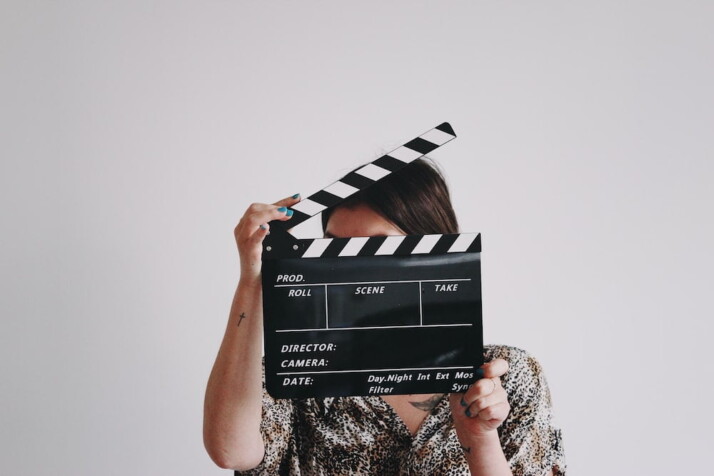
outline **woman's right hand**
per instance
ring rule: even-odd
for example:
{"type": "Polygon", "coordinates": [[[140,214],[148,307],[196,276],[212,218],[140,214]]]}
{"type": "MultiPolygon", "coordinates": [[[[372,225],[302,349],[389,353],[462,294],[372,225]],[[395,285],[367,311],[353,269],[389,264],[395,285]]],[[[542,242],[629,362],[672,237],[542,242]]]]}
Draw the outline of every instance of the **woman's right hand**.
{"type": "Polygon", "coordinates": [[[260,284],[262,245],[263,240],[269,232],[269,222],[273,220],[280,220],[285,221],[290,219],[292,212],[289,208],[300,201],[301,197],[297,194],[291,197],[286,198],[272,204],[254,203],[249,206],[234,230],[234,234],[240,257],[241,274],[240,280],[248,284],[260,284]]]}

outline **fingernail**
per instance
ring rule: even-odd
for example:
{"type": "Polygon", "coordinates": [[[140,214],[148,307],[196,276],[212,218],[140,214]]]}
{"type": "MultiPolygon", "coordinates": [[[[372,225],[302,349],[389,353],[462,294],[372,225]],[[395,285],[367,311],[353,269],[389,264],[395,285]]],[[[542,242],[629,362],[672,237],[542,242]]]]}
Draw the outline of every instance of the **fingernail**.
{"type": "Polygon", "coordinates": [[[268,229],[266,228],[268,227],[262,224],[259,226],[259,227],[264,230],[268,229]]]}
{"type": "Polygon", "coordinates": [[[293,199],[297,199],[300,195],[301,194],[297,193],[292,196],[293,199]]]}
{"type": "Polygon", "coordinates": [[[294,211],[290,209],[288,209],[286,213],[287,216],[290,217],[293,215],[294,211]]]}
{"type": "Polygon", "coordinates": [[[472,416],[470,412],[470,408],[467,408],[465,411],[465,415],[468,417],[471,417],[472,416]]]}
{"type": "Polygon", "coordinates": [[[280,207],[276,210],[280,212],[285,212],[287,211],[287,207],[283,206],[280,207]]]}
{"type": "Polygon", "coordinates": [[[467,404],[464,400],[462,395],[460,402],[461,406],[466,407],[467,405],[467,404]]]}
{"type": "Polygon", "coordinates": [[[475,370],[475,377],[477,380],[483,378],[485,373],[484,370],[485,369],[480,368],[475,370]]]}

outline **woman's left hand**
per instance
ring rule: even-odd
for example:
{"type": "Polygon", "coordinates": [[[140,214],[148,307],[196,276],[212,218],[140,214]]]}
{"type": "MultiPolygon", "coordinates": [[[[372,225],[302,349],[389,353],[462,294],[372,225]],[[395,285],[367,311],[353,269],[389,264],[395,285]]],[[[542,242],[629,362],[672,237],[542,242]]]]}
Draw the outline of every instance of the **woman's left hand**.
{"type": "Polygon", "coordinates": [[[501,425],[508,415],[510,410],[510,405],[507,399],[507,393],[501,384],[500,377],[508,371],[509,366],[507,361],[499,358],[482,365],[484,376],[478,380],[464,393],[450,393],[450,405],[455,428],[460,441],[464,444],[468,442],[497,434],[496,430],[501,425]]]}

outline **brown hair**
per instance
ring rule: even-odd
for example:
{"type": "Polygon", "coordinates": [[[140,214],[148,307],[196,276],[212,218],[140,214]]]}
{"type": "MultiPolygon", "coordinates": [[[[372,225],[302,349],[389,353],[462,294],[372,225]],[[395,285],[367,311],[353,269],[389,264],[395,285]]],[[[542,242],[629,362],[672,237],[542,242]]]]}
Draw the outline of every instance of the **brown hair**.
{"type": "Polygon", "coordinates": [[[412,162],[400,170],[350,196],[334,208],[322,212],[322,227],[325,232],[331,214],[335,208],[342,207],[353,208],[361,204],[366,205],[394,224],[407,234],[439,234],[458,233],[458,223],[453,209],[447,184],[441,171],[432,159],[424,157],[412,162]]]}

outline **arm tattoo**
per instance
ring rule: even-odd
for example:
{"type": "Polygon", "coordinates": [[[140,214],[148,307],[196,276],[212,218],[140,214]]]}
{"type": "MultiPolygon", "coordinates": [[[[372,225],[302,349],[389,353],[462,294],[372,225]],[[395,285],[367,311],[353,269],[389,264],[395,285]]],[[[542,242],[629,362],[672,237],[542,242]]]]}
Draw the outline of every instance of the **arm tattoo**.
{"type": "Polygon", "coordinates": [[[445,394],[435,394],[435,395],[423,401],[414,402],[410,401],[409,403],[414,407],[425,412],[432,411],[437,405],[443,396],[445,394]]]}
{"type": "Polygon", "coordinates": [[[240,325],[242,321],[246,316],[245,317],[245,312],[244,312],[240,314],[240,319],[237,325],[237,326],[241,326],[240,325]]]}
{"type": "Polygon", "coordinates": [[[461,446],[462,450],[466,453],[470,453],[471,449],[471,447],[466,447],[462,445],[461,446]]]}

